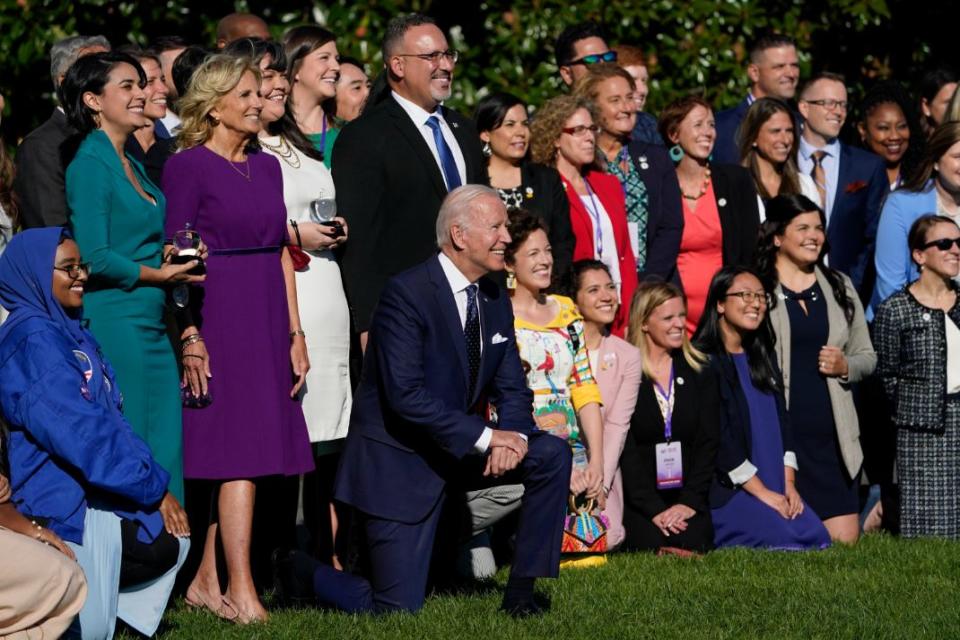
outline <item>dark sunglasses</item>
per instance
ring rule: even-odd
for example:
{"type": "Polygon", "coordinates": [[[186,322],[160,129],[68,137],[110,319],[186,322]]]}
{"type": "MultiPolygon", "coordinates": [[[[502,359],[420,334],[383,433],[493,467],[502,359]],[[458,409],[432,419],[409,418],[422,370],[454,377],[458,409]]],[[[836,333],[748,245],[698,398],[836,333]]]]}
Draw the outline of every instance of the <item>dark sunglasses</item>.
{"type": "Polygon", "coordinates": [[[945,238],[928,242],[922,245],[923,250],[934,247],[941,251],[948,251],[952,246],[956,245],[959,250],[960,248],[960,237],[955,238],[945,238]]]}
{"type": "Polygon", "coordinates": [[[566,66],[570,66],[579,64],[588,65],[592,65],[601,62],[615,62],[618,60],[616,51],[608,51],[601,54],[592,54],[586,55],[578,59],[568,62],[566,66]]]}

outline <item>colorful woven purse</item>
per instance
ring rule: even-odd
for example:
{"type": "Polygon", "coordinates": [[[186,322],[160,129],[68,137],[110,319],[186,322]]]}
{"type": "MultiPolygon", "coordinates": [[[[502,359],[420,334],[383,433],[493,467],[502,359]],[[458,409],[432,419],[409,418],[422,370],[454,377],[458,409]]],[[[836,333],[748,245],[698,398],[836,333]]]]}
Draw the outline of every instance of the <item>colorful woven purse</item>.
{"type": "Polygon", "coordinates": [[[594,500],[588,500],[584,506],[577,506],[574,496],[570,496],[569,504],[570,512],[565,519],[561,550],[565,554],[592,554],[605,553],[607,549],[607,533],[609,526],[609,520],[605,515],[593,513],[594,509],[594,500]]]}

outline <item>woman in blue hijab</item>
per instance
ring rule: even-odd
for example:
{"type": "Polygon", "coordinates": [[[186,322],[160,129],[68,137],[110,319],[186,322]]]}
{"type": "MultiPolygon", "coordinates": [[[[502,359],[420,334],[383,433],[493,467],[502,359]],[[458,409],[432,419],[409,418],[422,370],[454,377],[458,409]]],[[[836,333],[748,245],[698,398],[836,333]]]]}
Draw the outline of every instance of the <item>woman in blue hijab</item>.
{"type": "Polygon", "coordinates": [[[59,535],[73,550],[88,580],[89,594],[78,621],[82,638],[112,638],[117,616],[144,635],[152,635],[159,624],[177,572],[187,554],[189,529],[182,508],[167,490],[170,475],[154,460],[146,443],[134,433],[121,413],[122,397],[96,340],[82,325],[82,301],[88,270],[67,230],[59,228],[30,229],[15,236],[0,259],[0,303],[11,313],[0,329],[0,409],[9,428],[8,451],[13,500],[18,511],[59,535]]]}

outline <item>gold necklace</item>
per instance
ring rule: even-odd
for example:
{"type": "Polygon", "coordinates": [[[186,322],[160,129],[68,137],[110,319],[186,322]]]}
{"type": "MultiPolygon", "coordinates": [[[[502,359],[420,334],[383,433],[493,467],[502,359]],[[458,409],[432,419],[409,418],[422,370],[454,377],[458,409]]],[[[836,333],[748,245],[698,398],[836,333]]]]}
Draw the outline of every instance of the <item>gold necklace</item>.
{"type": "Polygon", "coordinates": [[[244,163],[246,166],[246,173],[240,170],[232,160],[215,150],[209,145],[203,145],[205,146],[214,153],[223,159],[242,177],[249,182],[251,181],[251,168],[249,162],[249,154],[247,154],[244,163]]]}
{"type": "Polygon", "coordinates": [[[268,144],[264,139],[260,139],[261,145],[274,153],[281,159],[290,166],[295,169],[301,168],[301,161],[293,146],[281,135],[277,145],[268,144]]]}

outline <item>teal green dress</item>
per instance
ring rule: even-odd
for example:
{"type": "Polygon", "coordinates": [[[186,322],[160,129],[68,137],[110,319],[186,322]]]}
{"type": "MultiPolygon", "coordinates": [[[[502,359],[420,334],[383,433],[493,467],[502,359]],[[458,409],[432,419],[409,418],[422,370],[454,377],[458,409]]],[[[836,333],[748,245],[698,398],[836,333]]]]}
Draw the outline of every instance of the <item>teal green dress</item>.
{"type": "Polygon", "coordinates": [[[331,169],[332,155],[334,144],[340,132],[340,128],[330,128],[324,133],[306,134],[306,136],[316,150],[323,152],[323,162],[328,169],[331,169]]]}
{"type": "Polygon", "coordinates": [[[84,299],[84,315],[105,356],[113,366],[123,399],[122,412],[136,433],[146,441],[155,459],[171,476],[169,490],[183,502],[182,446],[182,418],[177,364],[164,322],[165,289],[139,283],[140,265],[160,268],[164,241],[165,199],[159,188],[150,181],[142,165],[127,155],[143,189],[155,199],[155,203],[144,199],[128,181],[119,157],[106,134],[97,129],[84,139],[66,172],[66,192],[71,225],[83,259],[92,265],[84,299]]]}

